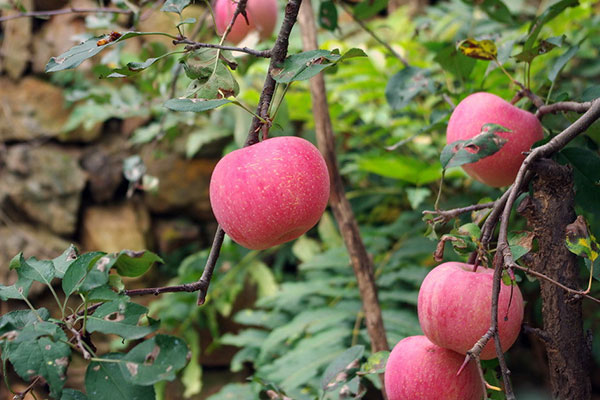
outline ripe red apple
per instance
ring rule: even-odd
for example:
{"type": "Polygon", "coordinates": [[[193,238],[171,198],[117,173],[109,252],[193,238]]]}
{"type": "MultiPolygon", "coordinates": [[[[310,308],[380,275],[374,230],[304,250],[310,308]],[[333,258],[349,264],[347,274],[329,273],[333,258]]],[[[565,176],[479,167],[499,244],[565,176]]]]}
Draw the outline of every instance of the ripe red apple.
{"type": "MultiPolygon", "coordinates": [[[[430,271],[422,283],[418,297],[418,315],[421,327],[425,335],[434,343],[462,354],[466,354],[490,327],[493,270],[480,267],[473,273],[473,265],[456,262],[446,262],[430,271]]],[[[518,337],[523,319],[523,297],[517,285],[509,286],[501,283],[498,307],[498,327],[503,351],[508,350],[518,337]]],[[[495,347],[492,339],[484,348],[480,356],[482,360],[496,358],[495,347]]]]}
{"type": "Polygon", "coordinates": [[[492,93],[479,92],[470,95],[460,102],[453,112],[448,123],[446,139],[448,144],[460,140],[466,140],[472,138],[480,133],[483,125],[489,123],[499,124],[513,131],[511,132],[501,132],[496,134],[508,140],[498,152],[474,163],[466,164],[462,166],[466,173],[481,182],[494,187],[500,187],[512,184],[525,157],[522,153],[528,151],[535,142],[543,139],[543,129],[538,119],[530,112],[520,109],[492,93]]]}
{"type": "Polygon", "coordinates": [[[464,356],[450,350],[442,348],[434,344],[424,336],[412,336],[404,339],[397,343],[390,355],[387,362],[384,378],[386,392],[389,400],[431,400],[435,399],[454,400],[480,400],[483,396],[482,384],[475,364],[471,361],[458,376],[456,374],[459,370],[464,360],[464,356]]]}
{"type": "MultiPolygon", "coordinates": [[[[231,42],[236,43],[240,42],[250,31],[255,30],[259,33],[260,38],[264,39],[270,36],[273,32],[276,26],[278,9],[277,4],[277,0],[248,0],[246,8],[246,12],[248,19],[248,24],[242,15],[238,16],[227,38],[231,42]]],[[[230,22],[237,7],[237,1],[231,0],[216,0],[214,7],[216,25],[218,34],[222,35],[230,22]]]]}
{"type": "Polygon", "coordinates": [[[226,233],[236,242],[250,249],[265,249],[294,239],[302,235],[318,222],[328,202],[330,185],[328,171],[324,160],[317,148],[308,141],[297,137],[275,137],[229,153],[220,160],[213,171],[210,184],[210,201],[215,217],[226,233]]]}

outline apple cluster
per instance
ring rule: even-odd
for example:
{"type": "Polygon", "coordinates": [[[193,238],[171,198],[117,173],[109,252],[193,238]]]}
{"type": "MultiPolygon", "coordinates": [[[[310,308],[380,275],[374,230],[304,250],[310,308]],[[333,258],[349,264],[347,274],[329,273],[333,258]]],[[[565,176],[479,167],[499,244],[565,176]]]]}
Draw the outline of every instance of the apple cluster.
{"type": "Polygon", "coordinates": [[[209,192],[212,209],[216,219],[226,233],[237,243],[250,249],[262,250],[294,239],[305,233],[318,222],[326,207],[329,198],[330,184],[328,169],[322,155],[312,143],[299,137],[284,136],[271,138],[227,154],[218,162],[211,177],[209,192]]]}
{"type": "MultiPolygon", "coordinates": [[[[238,16],[226,39],[233,43],[240,43],[251,31],[256,31],[261,39],[268,38],[273,32],[276,26],[278,10],[277,4],[277,0],[248,0],[246,7],[246,11],[247,21],[242,15],[238,16]]],[[[216,28],[219,35],[222,35],[230,22],[237,7],[237,1],[231,0],[216,0],[214,7],[216,28]]]]}
{"type": "MultiPolygon", "coordinates": [[[[422,283],[418,297],[418,317],[424,336],[415,336],[403,339],[393,349],[388,360],[385,375],[385,386],[389,400],[428,400],[432,399],[461,400],[481,399],[483,395],[481,380],[473,362],[469,363],[458,376],[456,374],[463,362],[466,354],[490,327],[493,277],[493,270],[457,262],[446,262],[431,270],[422,283]]],[[[500,340],[503,351],[508,350],[518,338],[523,318],[523,298],[518,286],[501,284],[498,305],[498,327],[500,340]]],[[[496,357],[494,343],[489,341],[480,354],[480,358],[486,360],[496,357]]]]}
{"type": "Polygon", "coordinates": [[[461,140],[471,139],[481,133],[484,124],[498,124],[510,130],[505,132],[499,132],[498,136],[508,140],[503,147],[493,155],[483,158],[473,163],[463,165],[462,167],[465,172],[476,180],[493,187],[500,187],[509,185],[513,183],[521,165],[525,158],[525,152],[529,151],[532,145],[543,138],[543,129],[538,119],[531,113],[515,106],[494,94],[483,92],[478,92],[468,96],[459,103],[453,111],[448,124],[446,138],[448,144],[461,140]]]}

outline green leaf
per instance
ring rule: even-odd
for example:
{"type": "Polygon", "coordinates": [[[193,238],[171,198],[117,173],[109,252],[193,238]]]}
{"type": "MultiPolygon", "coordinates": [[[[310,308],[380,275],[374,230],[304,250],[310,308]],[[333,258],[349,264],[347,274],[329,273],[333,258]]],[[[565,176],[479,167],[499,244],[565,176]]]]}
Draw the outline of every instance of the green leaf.
{"type": "Polygon", "coordinates": [[[13,257],[9,263],[9,270],[14,270],[20,267],[24,261],[23,253],[21,252],[19,253],[13,257]]]}
{"type": "Polygon", "coordinates": [[[357,4],[354,8],[354,14],[357,19],[362,20],[370,18],[378,14],[378,13],[386,8],[388,4],[388,0],[373,0],[371,1],[362,1],[357,4]]]}
{"type": "Polygon", "coordinates": [[[234,399],[239,400],[256,400],[257,396],[256,392],[253,390],[252,385],[245,383],[229,383],[222,388],[218,393],[214,394],[207,398],[207,400],[230,400],[234,399]]]}
{"type": "Polygon", "coordinates": [[[279,83],[289,83],[293,81],[308,80],[325,69],[333,66],[346,59],[358,57],[366,57],[366,53],[359,49],[354,48],[347,51],[344,55],[340,55],[337,50],[332,51],[324,50],[313,50],[293,55],[287,57],[282,67],[273,71],[272,76],[275,81],[279,83]]]}
{"type": "Polygon", "coordinates": [[[19,277],[33,280],[49,285],[55,275],[55,270],[53,262],[48,260],[37,260],[36,258],[32,257],[25,261],[21,256],[21,265],[17,270],[19,277]]]}
{"type": "Polygon", "coordinates": [[[60,398],[66,379],[66,372],[70,359],[71,349],[67,343],[67,338],[63,331],[55,324],[42,321],[36,321],[24,328],[8,347],[8,357],[18,375],[27,381],[31,381],[35,376],[42,376],[50,386],[50,393],[53,398],[60,398]]]}
{"type": "Polygon", "coordinates": [[[137,277],[143,275],[155,262],[164,263],[164,261],[156,254],[147,250],[141,251],[122,250],[116,257],[115,266],[119,275],[127,277],[137,277]]]}
{"type": "Polygon", "coordinates": [[[109,285],[105,285],[96,288],[90,291],[86,297],[88,302],[104,302],[122,299],[124,297],[118,294],[117,292],[113,291],[109,285]]]}
{"type": "Polygon", "coordinates": [[[526,41],[523,47],[523,51],[526,52],[530,51],[533,47],[542,28],[546,23],[553,19],[569,7],[573,7],[579,4],[577,0],[562,0],[550,6],[532,22],[526,41]]]}
{"type": "Polygon", "coordinates": [[[520,53],[514,56],[513,57],[517,60],[523,62],[531,63],[535,57],[545,54],[557,47],[562,47],[562,45],[566,36],[562,35],[563,36],[549,38],[545,40],[540,41],[540,44],[528,50],[524,50],[520,53]]]}
{"type": "Polygon", "coordinates": [[[477,62],[475,59],[466,56],[461,52],[456,49],[456,47],[450,44],[445,44],[437,53],[434,60],[440,64],[444,70],[449,72],[458,78],[463,80],[469,77],[477,62]]]}
{"type": "Polygon", "coordinates": [[[195,24],[197,22],[196,18],[187,18],[177,23],[176,26],[178,27],[185,24],[195,24]]]}
{"type": "Polygon", "coordinates": [[[136,74],[146,69],[151,66],[158,61],[171,55],[181,53],[181,51],[175,51],[166,53],[154,58],[149,58],[143,62],[130,62],[124,67],[114,69],[110,71],[110,73],[100,75],[100,78],[121,78],[131,76],[136,74]]]}
{"type": "Polygon", "coordinates": [[[459,166],[466,164],[473,163],[496,153],[503,147],[508,140],[497,135],[496,132],[511,132],[511,130],[500,125],[496,124],[486,124],[482,126],[482,132],[469,140],[460,140],[446,145],[442,151],[440,157],[440,161],[444,169],[459,166]]]}
{"type": "Polygon", "coordinates": [[[359,169],[387,177],[402,180],[417,185],[430,183],[438,180],[441,176],[441,169],[438,164],[425,162],[414,157],[399,155],[386,155],[375,157],[361,157],[358,162],[359,169]]]}
{"type": "Polygon", "coordinates": [[[138,304],[121,300],[116,300],[105,303],[98,308],[92,315],[88,316],[86,327],[89,332],[101,332],[105,334],[114,334],[126,339],[139,339],[155,331],[159,326],[159,321],[149,318],[149,325],[140,325],[140,317],[148,312],[147,308],[138,304]]]}
{"type": "Polygon", "coordinates": [[[83,393],[77,390],[69,388],[63,390],[60,400],[88,400],[88,397],[83,393]]]}
{"type": "Polygon", "coordinates": [[[206,100],[200,99],[170,99],[163,104],[163,106],[173,111],[188,112],[201,112],[213,109],[232,102],[231,100],[223,99],[206,100]]]}
{"type": "Polygon", "coordinates": [[[386,364],[389,357],[390,353],[389,351],[382,351],[371,354],[368,358],[366,362],[362,364],[359,374],[363,375],[370,374],[376,374],[383,373],[385,370],[386,364]]]}
{"type": "Polygon", "coordinates": [[[337,357],[334,361],[329,364],[324,373],[321,380],[321,388],[325,391],[332,390],[339,385],[338,384],[345,381],[347,379],[342,379],[340,383],[338,375],[342,373],[346,372],[350,369],[357,369],[358,365],[357,360],[361,358],[365,350],[363,345],[357,345],[350,348],[337,357]]]}
{"type": "Polygon", "coordinates": [[[393,110],[400,110],[407,106],[412,99],[424,91],[432,89],[432,83],[428,76],[429,70],[413,67],[408,67],[403,69],[391,77],[386,86],[385,91],[385,95],[388,103],[393,110]]]}
{"type": "Polygon", "coordinates": [[[18,331],[22,330],[27,326],[35,323],[39,321],[38,316],[45,321],[51,316],[48,310],[44,308],[40,308],[35,311],[29,310],[18,310],[9,312],[0,317],[0,336],[10,331],[18,331]]]}
{"type": "Polygon", "coordinates": [[[9,299],[17,299],[21,300],[27,297],[31,286],[33,282],[33,280],[23,277],[19,277],[17,281],[12,285],[8,286],[0,285],[0,298],[3,302],[9,299]]]}
{"type": "Polygon", "coordinates": [[[45,71],[46,73],[75,68],[84,61],[96,55],[106,48],[122,41],[135,37],[145,35],[161,35],[171,37],[169,34],[158,32],[126,32],[118,37],[116,40],[110,40],[115,34],[105,35],[91,38],[80,44],[73,47],[64,53],[57,57],[52,57],[46,66],[45,71]]]}
{"type": "Polygon", "coordinates": [[[555,61],[551,68],[549,69],[547,74],[548,78],[551,82],[554,82],[560,72],[564,67],[567,63],[570,60],[574,57],[579,50],[579,45],[574,45],[576,46],[571,47],[560,56],[555,61]]]}
{"type": "Polygon", "coordinates": [[[110,353],[100,357],[104,362],[93,361],[88,366],[85,377],[85,387],[90,400],[144,400],[155,399],[155,392],[153,386],[144,386],[133,384],[126,380],[121,372],[120,363],[111,360],[121,360],[124,354],[116,353],[110,353]]]}
{"type": "MultiPolygon", "coordinates": [[[[228,67],[227,69],[221,60],[217,65],[216,69],[213,74],[211,66],[211,72],[207,79],[194,79],[189,85],[186,91],[186,97],[193,97],[196,99],[206,99],[204,100],[220,99],[235,96],[239,93],[239,86],[228,67]]],[[[189,71],[188,67],[185,72],[189,71]]],[[[192,74],[188,73],[188,77],[192,74]]]]}
{"type": "Polygon", "coordinates": [[[531,232],[509,232],[508,236],[508,240],[509,246],[513,256],[514,261],[516,261],[526,254],[530,252],[533,248],[533,242],[535,235],[531,232]]]}
{"type": "Polygon", "coordinates": [[[593,262],[597,259],[600,252],[600,246],[593,234],[590,233],[589,227],[583,216],[579,215],[575,221],[566,227],[566,243],[567,247],[570,251],[578,256],[586,258],[593,262]]]}
{"type": "Polygon", "coordinates": [[[492,19],[496,21],[509,24],[514,22],[514,18],[507,6],[500,0],[485,0],[479,4],[486,14],[492,19]]]}
{"type": "Polygon", "coordinates": [[[106,254],[102,252],[90,252],[82,255],[70,264],[64,274],[62,282],[62,286],[64,293],[68,296],[78,290],[86,277],[91,266],[102,257],[106,254]]]}
{"type": "Polygon", "coordinates": [[[187,366],[182,370],[181,381],[185,388],[183,396],[186,399],[198,394],[202,391],[203,383],[202,377],[203,373],[202,366],[199,361],[201,356],[200,337],[196,330],[186,330],[184,333],[186,341],[190,344],[191,349],[191,354],[190,361],[187,366]]]}
{"type": "Polygon", "coordinates": [[[250,280],[257,288],[257,295],[259,299],[265,297],[271,296],[277,293],[279,287],[272,270],[265,264],[259,261],[254,261],[248,268],[248,272],[250,280]]]}
{"type": "Polygon", "coordinates": [[[190,354],[187,346],[183,340],[174,336],[164,335],[155,335],[157,336],[143,342],[135,347],[124,356],[120,365],[121,371],[126,380],[134,384],[145,385],[151,385],[157,382],[165,380],[171,381],[176,378],[176,373],[180,370],[187,364],[190,354]]]}
{"type": "Polygon", "coordinates": [[[60,255],[52,260],[55,270],[55,277],[62,279],[66,271],[73,261],[77,259],[79,255],[77,248],[72,244],[60,255]]]}
{"type": "Polygon", "coordinates": [[[562,164],[570,164],[573,168],[573,172],[575,184],[575,195],[576,203],[581,206],[584,210],[594,213],[598,213],[598,199],[600,199],[600,158],[597,153],[588,149],[581,147],[567,147],[559,152],[558,162],[562,164]]]}
{"type": "Polygon", "coordinates": [[[465,56],[480,60],[484,60],[488,61],[496,59],[497,55],[497,48],[494,42],[490,40],[478,40],[470,38],[462,41],[458,43],[457,47],[459,51],[463,53],[465,56]]]}
{"type": "Polygon", "coordinates": [[[190,4],[190,0],[167,0],[163,6],[161,7],[161,11],[168,12],[173,12],[179,14],[181,14],[184,8],[185,8],[190,4]]]}
{"type": "Polygon", "coordinates": [[[338,26],[338,14],[337,9],[333,1],[327,0],[329,1],[321,1],[319,8],[318,17],[319,25],[324,28],[330,31],[334,31],[338,26]]]}

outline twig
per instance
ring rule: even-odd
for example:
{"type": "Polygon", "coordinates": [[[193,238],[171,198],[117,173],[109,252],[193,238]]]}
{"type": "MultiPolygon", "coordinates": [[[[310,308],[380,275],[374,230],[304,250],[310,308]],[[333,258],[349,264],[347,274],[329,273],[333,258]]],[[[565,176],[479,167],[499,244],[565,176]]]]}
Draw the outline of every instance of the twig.
{"type": "Polygon", "coordinates": [[[510,102],[513,105],[517,103],[521,98],[525,97],[529,98],[538,109],[544,106],[544,102],[542,98],[533,93],[530,89],[528,89],[521,83],[515,80],[512,81],[522,89],[518,91],[510,102]]]}
{"type": "Polygon", "coordinates": [[[375,32],[368,27],[363,21],[356,17],[352,11],[346,3],[342,1],[337,2],[352,19],[366,32],[374,39],[383,46],[396,58],[405,66],[403,67],[409,67],[410,65],[406,59],[402,55],[397,52],[386,42],[382,39],[377,36],[375,32]]]}
{"type": "Polygon", "coordinates": [[[33,387],[39,382],[41,378],[40,376],[36,376],[32,382],[22,391],[14,394],[13,399],[14,400],[23,400],[28,393],[32,391],[33,387]]]}
{"type": "Polygon", "coordinates": [[[471,205],[469,206],[447,210],[427,210],[423,211],[423,214],[428,215],[438,215],[431,221],[438,223],[446,223],[450,221],[460,215],[464,213],[486,209],[494,207],[497,201],[490,202],[471,205]]]}
{"type": "Polygon", "coordinates": [[[55,10],[43,11],[37,11],[23,12],[16,14],[0,17],[0,22],[2,22],[19,18],[30,17],[47,17],[57,15],[69,14],[76,13],[103,13],[126,14],[130,14],[133,12],[130,10],[125,10],[117,8],[76,8],[73,7],[69,8],[55,10]]]}
{"type": "Polygon", "coordinates": [[[74,328],[67,326],[67,329],[73,334],[76,341],[76,345],[77,347],[80,351],[85,360],[88,360],[92,357],[90,353],[86,349],[81,337],[81,333],[77,330],[74,328]]]}
{"type": "Polygon", "coordinates": [[[569,101],[564,102],[560,102],[548,105],[544,105],[539,107],[536,113],[536,117],[541,120],[545,114],[556,113],[563,111],[571,111],[579,113],[584,113],[589,110],[592,105],[591,101],[581,103],[569,101]]]}
{"type": "Polygon", "coordinates": [[[596,297],[591,296],[584,291],[570,288],[551,278],[543,274],[533,270],[527,267],[524,267],[515,263],[512,267],[523,271],[527,274],[534,276],[537,278],[545,280],[557,286],[574,295],[584,297],[595,302],[600,303],[600,299],[594,298],[596,297]]]}
{"type": "Polygon", "coordinates": [[[258,50],[246,47],[241,48],[233,46],[196,42],[189,39],[176,39],[178,40],[173,40],[173,44],[177,45],[180,44],[186,44],[185,50],[190,51],[196,50],[202,48],[211,48],[246,53],[252,55],[256,57],[265,58],[271,58],[271,50],[258,50]]]}

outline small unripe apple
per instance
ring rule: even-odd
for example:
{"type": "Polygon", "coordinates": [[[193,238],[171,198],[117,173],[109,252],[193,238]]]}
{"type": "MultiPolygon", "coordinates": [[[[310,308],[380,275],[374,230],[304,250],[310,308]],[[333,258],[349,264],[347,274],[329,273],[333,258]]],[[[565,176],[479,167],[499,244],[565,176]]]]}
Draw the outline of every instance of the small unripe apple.
{"type": "MultiPolygon", "coordinates": [[[[465,355],[489,329],[491,322],[491,307],[493,276],[493,270],[480,267],[473,273],[473,265],[456,262],[448,262],[439,265],[428,273],[421,286],[418,297],[418,316],[421,327],[425,335],[434,343],[465,355]]],[[[523,318],[523,297],[517,285],[508,286],[501,282],[501,287],[498,304],[498,328],[503,351],[508,350],[516,340],[519,334],[523,318]]],[[[493,340],[489,341],[479,356],[484,360],[495,358],[496,354],[493,340]]]]}
{"type": "Polygon", "coordinates": [[[479,92],[470,95],[461,101],[453,111],[448,124],[446,137],[447,143],[452,143],[458,140],[468,140],[481,133],[482,126],[489,123],[498,124],[509,129],[513,132],[500,132],[496,134],[508,140],[499,151],[474,163],[466,164],[462,166],[466,173],[475,179],[490,186],[500,187],[512,184],[525,157],[522,153],[529,150],[533,144],[543,138],[543,129],[538,119],[531,113],[515,106],[493,94],[484,92],[479,92]]]}
{"type": "Polygon", "coordinates": [[[317,148],[307,140],[301,138],[285,136],[271,138],[250,146],[229,153],[218,162],[212,174],[210,185],[210,200],[213,212],[218,222],[229,236],[238,243],[250,249],[265,249],[294,239],[302,235],[317,223],[324,211],[329,198],[330,182],[326,163],[317,148]]]}
{"type": "Polygon", "coordinates": [[[390,355],[387,362],[384,378],[386,392],[389,400],[480,400],[483,396],[482,384],[475,364],[471,360],[457,377],[456,375],[464,361],[465,356],[433,344],[426,336],[410,336],[397,343],[390,355]]]}
{"type": "MultiPolygon", "coordinates": [[[[273,32],[276,26],[278,9],[277,4],[277,0],[248,0],[246,7],[246,14],[248,18],[248,23],[242,15],[238,16],[227,38],[230,42],[237,43],[241,41],[250,31],[255,30],[258,32],[260,38],[264,39],[270,36],[273,32]]],[[[215,19],[218,34],[222,35],[229,24],[237,7],[237,1],[231,0],[216,0],[214,5],[215,19]]]]}

